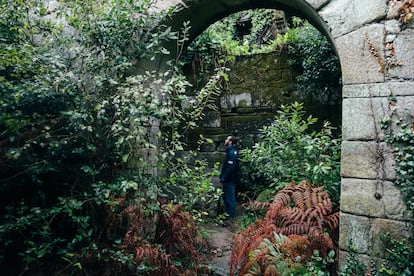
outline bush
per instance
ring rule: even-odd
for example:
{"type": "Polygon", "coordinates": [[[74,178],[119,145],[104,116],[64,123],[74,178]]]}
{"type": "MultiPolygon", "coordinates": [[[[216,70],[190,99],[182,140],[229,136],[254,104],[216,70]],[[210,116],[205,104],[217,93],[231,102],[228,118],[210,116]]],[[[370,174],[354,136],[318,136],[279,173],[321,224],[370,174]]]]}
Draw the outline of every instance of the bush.
{"type": "Polygon", "coordinates": [[[302,96],[304,101],[308,103],[339,104],[341,99],[340,88],[341,90],[341,74],[339,60],[332,45],[321,33],[306,21],[298,19],[296,19],[294,28],[289,28],[286,43],[289,55],[289,63],[298,74],[295,79],[296,86],[302,96]]]}
{"type": "Polygon", "coordinates": [[[242,165],[244,174],[241,178],[243,186],[249,188],[255,192],[259,192],[268,187],[274,187],[275,191],[282,189],[288,183],[292,181],[299,182],[303,180],[308,180],[318,185],[323,185],[334,203],[338,204],[339,200],[340,178],[340,140],[333,138],[332,129],[327,121],[320,131],[311,131],[311,127],[318,120],[310,116],[305,119],[305,114],[303,110],[303,105],[295,102],[291,105],[282,107],[272,124],[261,129],[261,141],[255,144],[251,149],[247,148],[241,151],[242,160],[242,165]]]}

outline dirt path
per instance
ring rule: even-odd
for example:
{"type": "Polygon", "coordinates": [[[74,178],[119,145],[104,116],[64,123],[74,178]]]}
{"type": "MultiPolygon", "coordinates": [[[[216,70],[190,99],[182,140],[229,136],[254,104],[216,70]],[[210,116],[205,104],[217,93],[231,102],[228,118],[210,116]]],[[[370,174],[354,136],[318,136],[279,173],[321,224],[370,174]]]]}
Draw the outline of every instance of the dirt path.
{"type": "Polygon", "coordinates": [[[230,227],[210,226],[206,229],[209,233],[209,243],[212,249],[211,259],[209,260],[209,264],[211,267],[212,275],[221,276],[229,276],[230,261],[231,255],[231,250],[233,242],[233,234],[230,227]]]}

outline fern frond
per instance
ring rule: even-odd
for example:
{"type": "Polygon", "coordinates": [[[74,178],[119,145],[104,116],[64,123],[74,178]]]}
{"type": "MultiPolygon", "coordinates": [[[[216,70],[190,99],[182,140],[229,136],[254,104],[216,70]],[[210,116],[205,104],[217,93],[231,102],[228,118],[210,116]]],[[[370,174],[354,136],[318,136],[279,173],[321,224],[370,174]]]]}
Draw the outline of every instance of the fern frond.
{"type": "Polygon", "coordinates": [[[295,207],[288,207],[283,209],[284,212],[283,216],[281,213],[282,221],[282,227],[286,227],[292,224],[298,223],[299,222],[303,222],[303,221],[305,217],[305,213],[302,209],[295,207]]]}
{"type": "MultiPolygon", "coordinates": [[[[239,273],[240,275],[244,275],[248,270],[250,275],[254,275],[253,273],[256,273],[261,271],[260,266],[254,270],[251,269],[256,262],[257,262],[269,253],[269,249],[266,247],[266,243],[260,243],[261,246],[257,249],[251,252],[249,259],[240,269],[239,273]]],[[[261,274],[257,274],[255,275],[260,275],[261,274]]]]}
{"type": "Polygon", "coordinates": [[[280,230],[269,220],[262,219],[256,222],[257,228],[253,230],[249,227],[242,232],[235,235],[232,252],[231,258],[231,262],[230,273],[232,276],[236,271],[238,267],[244,267],[247,261],[247,257],[252,250],[254,250],[261,241],[266,238],[272,238],[273,232],[277,232],[280,230]]]}
{"type": "Polygon", "coordinates": [[[258,210],[265,210],[269,208],[271,204],[270,202],[251,201],[244,203],[244,204],[241,206],[247,209],[258,210]]]}
{"type": "Polygon", "coordinates": [[[275,276],[279,275],[279,274],[275,265],[272,264],[272,265],[267,266],[265,272],[264,271],[264,276],[275,276]]]}
{"type": "Polygon", "coordinates": [[[294,234],[299,235],[308,234],[310,228],[307,224],[303,223],[300,223],[296,224],[292,224],[288,226],[281,228],[280,233],[280,234],[287,235],[292,235],[294,234]]]}
{"type": "Polygon", "coordinates": [[[339,212],[335,212],[337,213],[331,214],[329,215],[324,218],[324,225],[325,225],[332,231],[339,227],[339,212]]]}
{"type": "Polygon", "coordinates": [[[306,209],[305,206],[304,198],[301,191],[296,191],[292,193],[292,197],[294,201],[295,205],[296,206],[302,210],[304,210],[306,209]]]}
{"type": "Polygon", "coordinates": [[[284,188],[275,195],[273,199],[273,204],[284,205],[288,204],[291,200],[290,191],[289,193],[289,188],[284,188]]]}

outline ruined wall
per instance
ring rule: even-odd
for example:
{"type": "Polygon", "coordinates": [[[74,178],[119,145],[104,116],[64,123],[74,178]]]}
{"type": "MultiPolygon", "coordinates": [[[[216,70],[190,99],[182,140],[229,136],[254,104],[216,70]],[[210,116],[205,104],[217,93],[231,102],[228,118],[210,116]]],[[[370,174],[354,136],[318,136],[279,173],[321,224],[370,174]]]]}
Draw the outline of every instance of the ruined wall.
{"type": "MultiPolygon", "coordinates": [[[[228,64],[229,72],[229,82],[225,87],[217,101],[218,111],[208,111],[205,118],[198,128],[191,132],[186,139],[189,149],[193,150],[197,148],[197,142],[200,134],[213,140],[214,144],[201,147],[200,156],[206,159],[211,163],[223,161],[224,155],[223,141],[230,134],[236,135],[240,139],[239,148],[250,147],[259,140],[260,128],[271,123],[281,105],[288,105],[294,101],[303,102],[300,92],[295,90],[294,78],[296,74],[288,65],[288,56],[286,51],[276,51],[270,53],[245,56],[237,56],[235,60],[228,64]]],[[[305,103],[304,111],[320,120],[321,124],[325,119],[331,122],[340,129],[340,104],[309,104],[305,103]]]]}
{"type": "Polygon", "coordinates": [[[287,104],[294,101],[297,97],[294,88],[294,72],[291,71],[287,63],[287,56],[285,52],[276,51],[271,53],[246,56],[239,56],[232,62],[227,65],[229,69],[229,82],[221,93],[216,102],[218,109],[217,111],[207,111],[206,116],[199,128],[192,131],[185,140],[188,145],[188,149],[196,149],[200,133],[214,141],[214,145],[207,145],[201,148],[200,157],[207,159],[210,163],[221,162],[224,157],[224,150],[223,143],[225,138],[230,134],[236,135],[240,140],[240,147],[252,146],[258,139],[259,133],[259,129],[272,121],[278,108],[283,104],[287,104]]]}

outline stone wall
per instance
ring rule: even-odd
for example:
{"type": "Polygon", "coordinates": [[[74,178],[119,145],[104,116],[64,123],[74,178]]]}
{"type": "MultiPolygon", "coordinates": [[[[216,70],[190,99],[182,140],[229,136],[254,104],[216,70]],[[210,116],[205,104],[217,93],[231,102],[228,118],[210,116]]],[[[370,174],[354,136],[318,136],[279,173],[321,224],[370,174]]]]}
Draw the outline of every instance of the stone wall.
{"type": "MultiPolygon", "coordinates": [[[[229,71],[229,82],[217,101],[218,110],[208,112],[200,127],[191,132],[186,139],[188,149],[193,150],[197,148],[197,142],[200,134],[215,141],[213,145],[207,145],[201,148],[200,155],[211,163],[220,162],[224,156],[223,141],[231,133],[240,139],[239,148],[250,147],[259,140],[260,128],[271,123],[281,105],[287,105],[295,101],[302,102],[299,92],[295,90],[294,79],[296,73],[288,66],[288,54],[284,51],[276,51],[270,53],[245,56],[239,56],[228,65],[229,71]]],[[[320,119],[319,121],[329,120],[339,128],[341,112],[340,105],[318,104],[309,105],[305,103],[305,110],[308,114],[320,119]]]]}
{"type": "MultiPolygon", "coordinates": [[[[381,261],[384,256],[384,246],[380,240],[380,235],[388,231],[393,238],[413,236],[412,223],[404,211],[406,210],[400,190],[392,183],[395,179],[395,164],[391,150],[384,140],[385,135],[380,126],[381,120],[390,116],[389,96],[396,96],[400,117],[404,108],[412,115],[414,111],[413,69],[414,37],[413,24],[403,27],[396,17],[397,7],[387,6],[386,1],[370,1],[371,9],[366,8],[360,9],[361,17],[356,20],[348,20],[349,27],[344,29],[342,25],[335,28],[337,34],[336,43],[342,64],[343,82],[343,119],[342,128],[343,136],[341,170],[342,177],[341,198],[340,236],[339,240],[341,263],[345,262],[350,242],[354,243],[359,259],[367,263],[371,260],[381,261]],[[400,66],[387,66],[387,60],[401,62],[400,66]],[[357,48],[358,54],[352,54],[357,48]]],[[[323,13],[329,21],[334,19],[336,6],[332,4],[323,13]]],[[[342,16],[351,16],[350,11],[342,16]]],[[[331,24],[335,27],[337,19],[331,24]]]]}
{"type": "Polygon", "coordinates": [[[229,69],[229,83],[216,101],[218,111],[208,111],[206,117],[201,124],[201,128],[194,131],[187,141],[190,146],[196,141],[199,133],[201,133],[206,137],[211,138],[215,141],[217,150],[223,150],[221,146],[226,136],[230,134],[236,135],[240,138],[243,145],[251,145],[257,138],[259,128],[271,121],[280,105],[290,103],[294,97],[293,74],[289,69],[287,63],[287,58],[286,53],[274,52],[272,53],[249,56],[240,56],[228,65],[229,69]]]}

